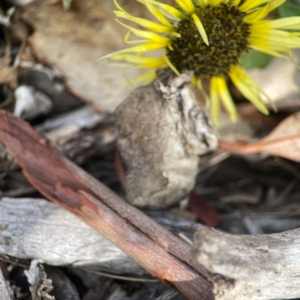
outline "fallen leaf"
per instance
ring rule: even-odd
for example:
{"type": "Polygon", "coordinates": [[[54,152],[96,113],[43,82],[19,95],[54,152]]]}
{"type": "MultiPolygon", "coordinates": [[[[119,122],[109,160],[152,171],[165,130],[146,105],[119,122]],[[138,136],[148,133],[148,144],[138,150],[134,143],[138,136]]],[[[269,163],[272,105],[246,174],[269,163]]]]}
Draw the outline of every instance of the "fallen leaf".
{"type": "Polygon", "coordinates": [[[194,192],[190,194],[188,206],[189,210],[193,211],[204,224],[213,227],[217,226],[221,221],[220,215],[216,208],[206,201],[203,197],[199,195],[194,192]]]}
{"type": "Polygon", "coordinates": [[[29,42],[39,60],[56,68],[62,73],[70,90],[80,98],[88,102],[92,103],[95,108],[107,110],[112,110],[125,98],[130,89],[124,87],[126,80],[123,73],[124,69],[113,67],[108,65],[107,61],[96,61],[100,58],[108,54],[124,48],[123,33],[119,31],[121,27],[115,22],[113,12],[113,5],[112,1],[99,1],[95,0],[73,1],[72,6],[69,10],[65,10],[61,2],[53,3],[46,1],[35,1],[24,8],[22,18],[34,28],[34,34],[29,38],[29,42]]]}
{"type": "Polygon", "coordinates": [[[11,42],[8,36],[8,34],[5,34],[5,38],[4,43],[6,43],[6,44],[3,56],[0,56],[0,71],[1,69],[0,76],[0,84],[6,83],[10,85],[11,87],[15,88],[17,85],[17,75],[16,70],[12,67],[10,66],[11,58],[11,46],[11,42]]]}
{"type": "Polygon", "coordinates": [[[249,144],[234,143],[230,143],[225,141],[219,141],[219,148],[226,151],[236,153],[246,154],[253,153],[265,153],[280,156],[295,161],[300,162],[300,111],[290,116],[285,119],[266,137],[255,143],[249,144]]]}
{"type": "MultiPolygon", "coordinates": [[[[299,84],[297,79],[300,75],[300,73],[296,65],[287,60],[276,58],[264,69],[253,69],[248,71],[251,76],[260,86],[266,95],[274,102],[284,99],[289,99],[295,95],[299,95],[299,84]]],[[[293,53],[297,61],[299,58],[299,52],[295,51],[293,53]]]]}
{"type": "Polygon", "coordinates": [[[16,87],[17,85],[17,76],[16,71],[12,68],[8,66],[6,67],[0,68],[1,69],[0,78],[0,82],[1,84],[6,83],[10,84],[12,87],[16,87]]]}

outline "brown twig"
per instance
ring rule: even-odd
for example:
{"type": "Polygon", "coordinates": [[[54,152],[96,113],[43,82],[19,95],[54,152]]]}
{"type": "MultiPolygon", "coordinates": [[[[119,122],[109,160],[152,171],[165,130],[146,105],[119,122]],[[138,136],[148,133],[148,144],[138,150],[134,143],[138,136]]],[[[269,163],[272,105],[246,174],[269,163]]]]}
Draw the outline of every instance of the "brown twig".
{"type": "Polygon", "coordinates": [[[28,179],[43,195],[67,209],[103,235],[153,275],[175,287],[179,291],[188,299],[213,299],[212,286],[210,282],[200,274],[205,274],[205,269],[194,260],[189,252],[191,247],[164,229],[137,209],[126,203],[106,187],[72,163],[60,156],[52,145],[41,135],[32,128],[24,121],[11,115],[7,112],[0,111],[0,137],[9,150],[13,152],[25,175],[28,179]]]}
{"type": "Polygon", "coordinates": [[[218,146],[221,150],[235,153],[246,154],[258,152],[264,152],[264,148],[272,146],[275,145],[279,143],[289,142],[291,140],[300,138],[300,134],[295,134],[297,135],[292,135],[290,136],[277,138],[273,140],[266,139],[266,138],[259,141],[255,143],[248,144],[244,143],[237,143],[229,142],[222,140],[220,140],[218,146]]]}

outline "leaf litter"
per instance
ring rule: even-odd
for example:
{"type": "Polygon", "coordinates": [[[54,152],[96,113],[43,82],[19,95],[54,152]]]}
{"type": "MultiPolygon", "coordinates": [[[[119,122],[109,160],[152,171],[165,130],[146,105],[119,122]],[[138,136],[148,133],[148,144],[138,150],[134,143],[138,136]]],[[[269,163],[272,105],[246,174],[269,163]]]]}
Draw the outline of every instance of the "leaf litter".
{"type": "MultiPolygon", "coordinates": [[[[118,174],[124,172],[121,162],[115,163],[116,137],[114,118],[111,113],[133,88],[124,86],[126,78],[122,69],[110,66],[103,62],[96,62],[98,58],[122,48],[123,44],[121,28],[114,23],[112,1],[64,1],[71,6],[66,11],[60,1],[20,1],[1,6],[0,85],[0,107],[28,120],[30,124],[49,136],[61,152],[78,163],[87,171],[121,196],[126,196],[118,174]],[[19,96],[24,88],[30,101],[19,96]],[[85,124],[78,124],[78,111],[85,124]],[[28,112],[27,100],[33,106],[28,112]],[[39,110],[41,102],[46,106],[39,110]],[[92,116],[96,122],[87,119],[92,116]]],[[[277,104],[278,112],[267,117],[259,115],[250,104],[244,104],[241,96],[236,94],[240,116],[239,125],[229,124],[225,117],[219,128],[220,135],[219,150],[202,158],[194,192],[186,202],[168,212],[164,210],[144,211],[175,234],[182,233],[192,240],[196,228],[205,224],[233,234],[253,234],[279,232],[300,226],[299,182],[300,178],[300,157],[299,72],[294,65],[274,59],[262,70],[251,70],[252,74],[277,104]]],[[[74,297],[87,300],[102,299],[183,299],[159,283],[137,283],[113,279],[65,266],[53,266],[50,272],[34,259],[28,272],[30,260],[25,258],[26,267],[19,261],[11,261],[7,253],[1,253],[4,263],[0,267],[5,277],[12,281],[11,290],[22,289],[15,299],[67,299],[67,291],[74,289],[74,297]],[[55,284],[55,279],[69,286],[62,288],[55,284]],[[29,283],[19,278],[25,275],[30,278],[29,283]],[[52,288],[49,278],[53,279],[54,290],[50,292],[52,288]],[[62,290],[62,295],[56,292],[62,290]]],[[[0,191],[3,196],[36,198],[41,196],[24,177],[10,152],[0,144],[0,191]]],[[[142,15],[147,14],[131,1],[122,0],[122,5],[142,15]]]]}

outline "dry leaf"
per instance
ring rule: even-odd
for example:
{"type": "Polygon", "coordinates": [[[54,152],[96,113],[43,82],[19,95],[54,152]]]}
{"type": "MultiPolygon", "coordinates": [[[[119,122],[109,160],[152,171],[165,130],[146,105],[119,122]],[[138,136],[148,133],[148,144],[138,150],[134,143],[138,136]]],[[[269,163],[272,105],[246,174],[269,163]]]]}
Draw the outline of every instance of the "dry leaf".
{"type": "Polygon", "coordinates": [[[35,1],[24,8],[23,18],[34,28],[34,32],[29,41],[40,61],[47,63],[57,68],[64,76],[68,86],[72,92],[81,98],[89,102],[93,103],[95,107],[102,109],[113,110],[124,98],[128,92],[128,88],[124,88],[125,78],[123,74],[124,69],[109,66],[105,61],[97,62],[98,59],[105,55],[116,51],[124,47],[123,33],[119,32],[120,26],[115,22],[113,12],[113,2],[109,1],[85,0],[86,1],[73,1],[72,5],[73,9],[65,10],[61,2],[54,4],[49,1],[35,1]],[[109,10],[105,7],[110,6],[109,10]]]}
{"type": "Polygon", "coordinates": [[[208,226],[212,227],[216,227],[221,221],[221,218],[219,213],[217,209],[208,202],[202,197],[196,193],[192,192],[189,197],[189,201],[188,206],[190,210],[197,214],[197,215],[202,222],[208,226]]]}
{"type": "Polygon", "coordinates": [[[249,144],[229,143],[225,141],[219,141],[219,148],[226,151],[237,153],[257,153],[255,152],[264,153],[280,156],[295,161],[300,162],[300,113],[298,112],[288,117],[284,120],[266,137],[255,143],[249,144]]]}
{"type": "MultiPolygon", "coordinates": [[[[299,94],[299,83],[297,82],[300,75],[300,73],[297,69],[296,65],[287,60],[276,58],[264,69],[254,69],[249,71],[249,73],[254,79],[260,85],[263,90],[273,102],[278,101],[284,99],[288,99],[294,94],[299,94]]],[[[299,52],[294,51],[295,60],[299,60],[299,52]]]]}

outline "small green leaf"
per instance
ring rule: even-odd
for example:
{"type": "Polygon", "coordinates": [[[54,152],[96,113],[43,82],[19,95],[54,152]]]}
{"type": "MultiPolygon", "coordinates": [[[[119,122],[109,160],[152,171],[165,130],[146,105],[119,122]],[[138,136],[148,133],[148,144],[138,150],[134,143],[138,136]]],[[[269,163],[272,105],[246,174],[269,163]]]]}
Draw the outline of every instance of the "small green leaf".
{"type": "Polygon", "coordinates": [[[70,5],[72,1],[73,0],[62,0],[63,4],[65,9],[69,9],[70,5]]]}
{"type": "Polygon", "coordinates": [[[299,6],[300,4],[299,0],[290,0],[290,2],[292,2],[294,4],[299,6]]]}
{"type": "Polygon", "coordinates": [[[246,69],[259,68],[261,69],[266,67],[269,64],[273,57],[269,55],[253,50],[243,55],[241,59],[243,65],[246,69]]]}
{"type": "Polygon", "coordinates": [[[285,17],[300,16],[300,5],[298,1],[292,2],[295,4],[290,3],[286,3],[282,5],[278,8],[278,12],[281,17],[285,17]]]}

